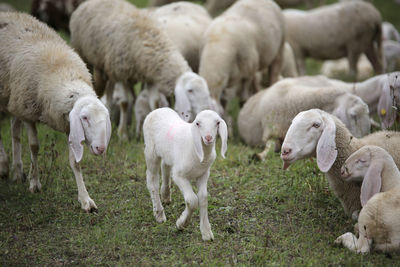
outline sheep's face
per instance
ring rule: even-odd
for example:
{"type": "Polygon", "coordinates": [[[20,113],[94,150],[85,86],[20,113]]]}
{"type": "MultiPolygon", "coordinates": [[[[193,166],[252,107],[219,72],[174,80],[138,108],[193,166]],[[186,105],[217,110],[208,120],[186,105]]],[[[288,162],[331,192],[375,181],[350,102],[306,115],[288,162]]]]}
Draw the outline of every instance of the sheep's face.
{"type": "Polygon", "coordinates": [[[199,113],[193,123],[198,130],[199,131],[202,142],[207,146],[213,144],[217,138],[218,130],[220,126],[222,119],[214,112],[207,110],[199,113]]]}
{"type": "Polygon", "coordinates": [[[357,96],[350,94],[344,94],[336,99],[337,107],[332,113],[334,115],[338,117],[346,126],[352,134],[354,136],[358,138],[362,137],[370,133],[370,129],[371,125],[368,106],[357,96]]]}
{"type": "Polygon", "coordinates": [[[301,112],[293,119],[291,124],[286,134],[281,150],[281,158],[284,163],[284,170],[292,163],[300,159],[306,158],[315,155],[317,144],[320,138],[323,131],[324,125],[324,121],[320,113],[316,110],[310,110],[301,112]]]}
{"type": "Polygon", "coordinates": [[[368,146],[365,146],[353,153],[345,162],[341,169],[341,176],[347,181],[362,181],[368,170],[372,159],[371,152],[368,146]]]}
{"type": "Polygon", "coordinates": [[[77,163],[81,160],[83,153],[83,147],[81,142],[85,141],[92,153],[96,155],[100,155],[104,153],[108,145],[111,134],[111,126],[109,114],[107,108],[102,104],[100,100],[94,97],[83,97],[78,99],[69,115],[70,121],[70,129],[69,142],[77,163]]]}

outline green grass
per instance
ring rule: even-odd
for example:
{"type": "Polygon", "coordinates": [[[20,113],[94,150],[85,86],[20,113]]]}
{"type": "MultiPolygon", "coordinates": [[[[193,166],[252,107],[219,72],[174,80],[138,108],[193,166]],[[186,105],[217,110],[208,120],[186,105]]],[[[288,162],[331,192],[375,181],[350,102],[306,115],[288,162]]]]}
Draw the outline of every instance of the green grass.
{"type": "MultiPolygon", "coordinates": [[[[109,265],[113,266],[140,265],[203,265],[324,266],[399,266],[400,254],[385,255],[373,252],[369,255],[354,254],[343,248],[334,246],[333,241],[344,232],[352,231],[354,222],[346,217],[339,202],[333,195],[324,176],[318,169],[313,159],[296,162],[287,172],[281,170],[282,163],[277,153],[270,153],[265,163],[251,161],[251,156],[260,150],[250,148],[240,143],[237,137],[230,137],[227,157],[224,161],[219,155],[213,166],[208,186],[209,194],[209,216],[215,238],[214,242],[202,242],[199,226],[199,214],[197,210],[186,230],[178,231],[174,224],[184,208],[183,197],[175,185],[172,190],[172,203],[165,207],[167,222],[159,225],[153,217],[151,201],[146,185],[143,143],[132,140],[128,142],[118,141],[115,129],[105,159],[85,153],[82,164],[84,178],[89,194],[95,201],[99,209],[98,213],[88,214],[82,211],[77,200],[77,189],[73,174],[68,163],[67,136],[40,124],[38,128],[41,145],[39,156],[39,168],[43,189],[41,193],[31,194],[28,190],[28,183],[12,183],[6,180],[0,180],[0,266],[47,265],[109,265]]],[[[4,119],[0,124],[0,130],[7,152],[11,156],[11,145],[9,121],[4,119]]],[[[24,170],[27,174],[30,161],[26,133],[22,137],[24,170]]],[[[391,0],[381,0],[388,14],[396,14],[391,0]]],[[[309,73],[317,73],[318,62],[309,62],[309,73]]],[[[12,3],[21,3],[19,7],[28,10],[25,0],[13,0],[12,3]]],[[[235,102],[230,113],[237,114],[235,102]]]]}

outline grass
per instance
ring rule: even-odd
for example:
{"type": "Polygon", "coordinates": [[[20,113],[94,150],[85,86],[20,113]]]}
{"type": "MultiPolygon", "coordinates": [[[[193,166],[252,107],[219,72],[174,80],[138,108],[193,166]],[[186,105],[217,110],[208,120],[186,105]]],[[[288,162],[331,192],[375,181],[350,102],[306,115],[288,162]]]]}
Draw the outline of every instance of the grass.
{"type": "MultiPolygon", "coordinates": [[[[87,214],[81,210],[77,198],[77,189],[73,174],[68,163],[67,136],[54,131],[43,125],[38,126],[41,145],[39,156],[39,168],[43,189],[42,193],[32,194],[28,191],[28,183],[13,183],[0,179],[0,266],[48,265],[52,266],[63,265],[138,265],[143,266],[164,265],[212,265],[313,266],[398,266],[400,255],[372,253],[368,255],[354,254],[343,248],[334,246],[333,241],[344,232],[352,231],[354,222],[346,217],[339,202],[333,195],[324,177],[313,160],[298,161],[286,172],[281,170],[281,161],[278,154],[270,153],[265,163],[251,161],[251,156],[258,151],[241,144],[236,136],[230,138],[227,157],[224,161],[219,155],[213,166],[208,186],[209,194],[209,216],[215,238],[214,242],[202,242],[199,227],[199,212],[195,213],[190,224],[182,232],[176,229],[175,222],[184,208],[183,197],[175,185],[172,190],[172,203],[165,207],[167,223],[157,224],[152,214],[151,200],[146,187],[145,166],[142,141],[122,142],[118,140],[115,127],[106,157],[98,157],[85,153],[82,164],[84,178],[89,194],[95,201],[99,209],[98,213],[87,214]]],[[[11,156],[11,143],[9,121],[4,119],[0,124],[0,130],[7,152],[11,156]]],[[[28,172],[30,159],[26,133],[22,136],[24,171],[28,172]]],[[[318,63],[310,62],[309,72],[316,72],[318,63]]],[[[237,108],[233,107],[232,113],[237,115],[237,108]]]]}

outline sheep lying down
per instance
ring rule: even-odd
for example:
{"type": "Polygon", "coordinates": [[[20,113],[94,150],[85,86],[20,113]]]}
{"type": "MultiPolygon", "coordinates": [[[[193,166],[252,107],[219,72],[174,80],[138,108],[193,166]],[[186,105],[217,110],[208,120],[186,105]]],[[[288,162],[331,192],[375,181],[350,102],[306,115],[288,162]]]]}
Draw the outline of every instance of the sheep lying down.
{"type": "Polygon", "coordinates": [[[342,244],[352,251],[360,253],[366,253],[373,249],[386,252],[400,249],[400,181],[400,173],[391,155],[385,150],[376,146],[365,146],[352,154],[346,161],[341,170],[342,176],[346,181],[362,181],[360,200],[363,207],[358,218],[358,225],[359,236],[358,238],[350,232],[345,233],[336,239],[334,243],[342,244]]]}

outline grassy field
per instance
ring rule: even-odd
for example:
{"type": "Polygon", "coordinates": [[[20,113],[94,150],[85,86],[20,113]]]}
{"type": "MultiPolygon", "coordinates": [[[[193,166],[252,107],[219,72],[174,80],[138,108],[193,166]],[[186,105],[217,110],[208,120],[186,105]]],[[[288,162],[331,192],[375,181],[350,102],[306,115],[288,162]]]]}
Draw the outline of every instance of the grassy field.
{"type": "MultiPolygon", "coordinates": [[[[83,175],[89,193],[99,208],[98,212],[89,214],[82,211],[77,200],[77,189],[74,177],[68,163],[67,136],[40,124],[38,128],[41,145],[39,156],[39,168],[43,189],[41,193],[31,194],[28,190],[28,183],[13,183],[0,179],[0,266],[47,265],[121,265],[150,266],[159,265],[202,265],[323,266],[399,266],[400,254],[374,254],[366,255],[354,254],[343,248],[334,246],[333,241],[344,232],[352,231],[354,222],[346,217],[339,202],[333,195],[324,177],[313,160],[306,160],[295,163],[287,172],[281,169],[282,163],[277,153],[270,153],[265,163],[251,161],[252,155],[260,150],[252,149],[240,143],[237,136],[230,137],[227,156],[224,161],[219,155],[212,168],[208,186],[209,196],[209,216],[215,238],[214,242],[202,242],[199,226],[199,213],[195,213],[189,226],[182,231],[176,230],[175,223],[184,208],[184,202],[181,194],[175,185],[172,190],[172,203],[165,207],[167,223],[157,224],[152,214],[152,205],[146,185],[143,143],[132,140],[128,142],[119,141],[114,130],[106,157],[98,157],[85,153],[82,163],[83,175]]],[[[0,124],[1,133],[7,152],[11,156],[11,145],[9,121],[4,119],[0,124]]],[[[391,0],[382,0],[373,2],[384,6],[388,14],[400,14],[400,6],[393,5],[391,0]]],[[[23,133],[23,157],[25,174],[29,169],[30,161],[26,133],[23,133]]],[[[25,0],[13,0],[12,3],[23,3],[18,7],[27,9],[25,0]]],[[[217,153],[221,149],[217,143],[217,153]]]]}

